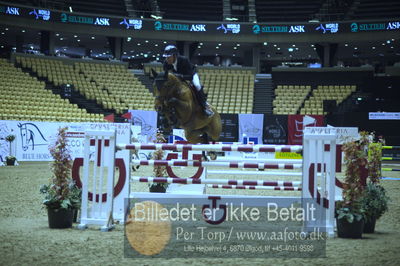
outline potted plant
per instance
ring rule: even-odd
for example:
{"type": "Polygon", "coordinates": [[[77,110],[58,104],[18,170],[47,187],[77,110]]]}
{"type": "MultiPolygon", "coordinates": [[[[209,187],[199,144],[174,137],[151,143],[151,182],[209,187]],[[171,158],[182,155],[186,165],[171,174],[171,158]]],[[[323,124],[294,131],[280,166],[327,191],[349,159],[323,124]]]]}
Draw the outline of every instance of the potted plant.
{"type": "Polygon", "coordinates": [[[344,143],[342,147],[345,157],[344,159],[346,168],[345,175],[345,179],[343,183],[343,200],[336,203],[336,209],[337,229],[338,237],[349,238],[361,238],[364,225],[364,212],[362,203],[362,199],[364,188],[363,172],[367,164],[367,156],[364,148],[367,142],[367,140],[363,134],[360,141],[351,141],[344,143]]]}
{"type": "MultiPolygon", "coordinates": [[[[149,190],[150,192],[154,192],[165,193],[167,188],[169,185],[169,183],[158,183],[157,182],[149,184],[149,190]]],[[[155,177],[164,177],[167,175],[166,166],[154,165],[153,172],[155,177]]],[[[155,160],[162,160],[164,156],[164,151],[162,150],[156,150],[153,154],[154,161],[155,160]]],[[[157,132],[155,142],[158,143],[165,143],[166,141],[161,132],[157,132]]]]}
{"type": "MultiPolygon", "coordinates": [[[[382,147],[382,142],[373,142],[368,144],[368,177],[369,181],[364,192],[363,198],[362,202],[365,213],[366,220],[364,228],[364,233],[374,233],[375,229],[376,220],[380,218],[388,209],[388,204],[389,198],[386,194],[386,190],[380,185],[381,169],[382,147]]],[[[375,134],[371,134],[371,138],[372,140],[375,134]]]]}
{"type": "Polygon", "coordinates": [[[365,211],[365,217],[366,221],[364,227],[364,233],[374,233],[375,229],[376,220],[380,218],[388,209],[388,204],[389,198],[386,194],[386,190],[380,185],[376,183],[369,182],[366,187],[363,197],[362,202],[362,207],[365,211]]]}
{"type": "Polygon", "coordinates": [[[7,165],[11,166],[15,165],[16,159],[16,157],[11,155],[12,143],[15,139],[15,135],[11,134],[7,136],[6,137],[5,139],[8,143],[9,141],[9,155],[5,157],[6,159],[6,163],[7,165]]]}
{"type": "Polygon", "coordinates": [[[63,128],[59,128],[55,142],[49,146],[50,153],[54,160],[51,164],[51,168],[53,175],[48,185],[42,185],[40,191],[45,197],[43,204],[46,206],[48,213],[49,228],[68,228],[72,226],[74,211],[80,207],[81,197],[81,189],[76,186],[70,175],[71,167],[71,160],[70,151],[67,146],[66,127],[63,128]]]}

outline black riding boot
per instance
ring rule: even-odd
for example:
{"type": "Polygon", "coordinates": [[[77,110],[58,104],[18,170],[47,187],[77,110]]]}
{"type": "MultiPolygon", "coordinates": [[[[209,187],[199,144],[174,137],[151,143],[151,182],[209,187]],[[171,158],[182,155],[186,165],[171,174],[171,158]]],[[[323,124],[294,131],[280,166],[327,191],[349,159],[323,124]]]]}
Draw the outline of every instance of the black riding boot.
{"type": "Polygon", "coordinates": [[[197,99],[199,103],[202,108],[205,115],[209,117],[213,116],[214,114],[214,113],[211,109],[208,103],[207,102],[206,96],[203,90],[204,89],[199,90],[199,91],[195,89],[197,99]]]}

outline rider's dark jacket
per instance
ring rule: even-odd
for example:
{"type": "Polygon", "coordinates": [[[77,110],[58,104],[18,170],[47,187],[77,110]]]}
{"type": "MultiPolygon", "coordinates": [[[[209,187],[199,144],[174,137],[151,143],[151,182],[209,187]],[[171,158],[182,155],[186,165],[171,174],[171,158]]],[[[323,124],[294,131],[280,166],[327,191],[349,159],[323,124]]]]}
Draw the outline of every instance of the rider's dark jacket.
{"type": "Polygon", "coordinates": [[[188,58],[184,56],[178,55],[177,58],[177,70],[174,69],[174,66],[169,64],[165,61],[164,62],[163,67],[164,71],[168,71],[168,70],[181,75],[183,76],[183,79],[192,81],[193,77],[193,76],[196,72],[196,67],[192,64],[191,63],[188,58]]]}

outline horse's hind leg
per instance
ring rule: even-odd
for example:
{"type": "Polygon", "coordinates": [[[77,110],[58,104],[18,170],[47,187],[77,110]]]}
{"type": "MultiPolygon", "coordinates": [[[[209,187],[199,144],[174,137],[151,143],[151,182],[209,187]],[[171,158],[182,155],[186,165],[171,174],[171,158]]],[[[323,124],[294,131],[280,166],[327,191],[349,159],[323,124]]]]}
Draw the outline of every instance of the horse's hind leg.
{"type": "MultiPolygon", "coordinates": [[[[203,133],[202,137],[203,141],[202,142],[203,144],[207,144],[209,143],[209,139],[207,133],[203,133]]],[[[202,156],[203,160],[208,161],[207,154],[209,154],[205,151],[202,151],[202,156]]]]}
{"type": "MultiPolygon", "coordinates": [[[[185,131],[185,136],[188,141],[193,144],[197,144],[200,143],[205,144],[207,140],[207,144],[208,143],[208,139],[207,134],[205,137],[202,130],[194,130],[189,132],[185,131]]],[[[203,150],[202,155],[203,160],[208,160],[204,151],[203,150]]]]}
{"type": "MultiPolygon", "coordinates": [[[[207,152],[203,151],[202,154],[203,159],[206,161],[208,161],[208,157],[206,156],[209,156],[211,160],[216,160],[217,156],[216,152],[214,151],[209,151],[207,152]]],[[[210,139],[207,133],[206,132],[202,135],[203,141],[204,144],[209,144],[210,139]]]]}
{"type": "Polygon", "coordinates": [[[206,131],[209,137],[212,141],[217,141],[219,140],[222,129],[222,126],[220,116],[218,113],[215,113],[210,122],[207,126],[206,129],[206,131]]]}

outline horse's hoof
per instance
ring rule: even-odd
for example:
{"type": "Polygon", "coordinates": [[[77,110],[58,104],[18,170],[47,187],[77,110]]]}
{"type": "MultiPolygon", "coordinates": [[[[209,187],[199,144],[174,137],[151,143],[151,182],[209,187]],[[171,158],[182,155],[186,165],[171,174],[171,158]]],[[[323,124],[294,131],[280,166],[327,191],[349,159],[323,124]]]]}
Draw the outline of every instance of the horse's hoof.
{"type": "Polygon", "coordinates": [[[216,160],[217,158],[217,154],[215,152],[211,152],[207,155],[209,156],[211,160],[216,160]]]}

